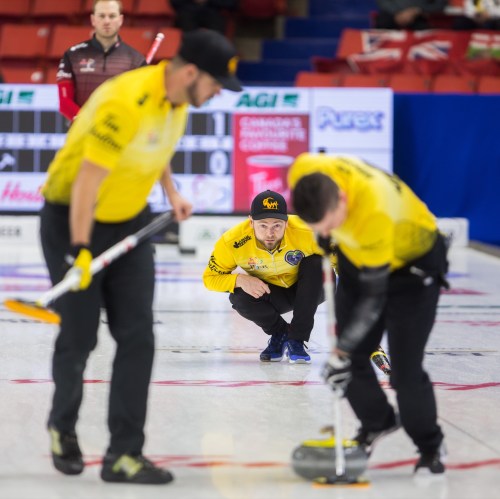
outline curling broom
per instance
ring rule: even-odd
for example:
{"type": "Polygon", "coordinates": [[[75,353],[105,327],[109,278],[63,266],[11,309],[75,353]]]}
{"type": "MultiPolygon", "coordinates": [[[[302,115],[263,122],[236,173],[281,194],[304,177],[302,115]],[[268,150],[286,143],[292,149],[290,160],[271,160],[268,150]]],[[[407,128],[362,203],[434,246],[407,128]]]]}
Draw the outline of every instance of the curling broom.
{"type": "MultiPolygon", "coordinates": [[[[73,288],[79,282],[80,278],[79,274],[71,272],[67,274],[60,282],[44,293],[36,301],[28,301],[21,299],[7,298],[4,302],[5,307],[9,310],[44,322],[58,324],[60,323],[60,316],[53,310],[49,308],[50,304],[73,288]]],[[[133,249],[139,244],[167,226],[173,220],[173,214],[170,210],[156,217],[147,225],[135,233],[128,236],[111,247],[92,260],[90,269],[93,276],[106,267],[112,262],[133,249]]]]}
{"type": "MultiPolygon", "coordinates": [[[[342,439],[342,423],[340,403],[342,395],[337,387],[334,391],[334,427],[323,428],[322,433],[331,432],[331,436],[327,439],[307,440],[294,450],[292,457],[292,465],[295,472],[299,475],[318,484],[333,485],[366,486],[370,483],[360,475],[366,470],[368,457],[364,449],[360,447],[356,441],[342,439]]],[[[335,329],[334,296],[334,285],[330,260],[328,256],[322,257],[325,296],[328,315],[327,326],[332,352],[335,348],[337,341],[335,329]]]]}

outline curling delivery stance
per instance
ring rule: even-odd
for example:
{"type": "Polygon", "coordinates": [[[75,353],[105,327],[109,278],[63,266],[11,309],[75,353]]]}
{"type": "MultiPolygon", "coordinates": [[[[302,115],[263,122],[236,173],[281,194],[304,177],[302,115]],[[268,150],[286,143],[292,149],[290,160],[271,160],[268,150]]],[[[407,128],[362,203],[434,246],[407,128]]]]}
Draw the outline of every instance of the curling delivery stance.
{"type": "MultiPolygon", "coordinates": [[[[203,282],[208,289],[228,293],[232,306],[241,316],[259,326],[268,337],[268,345],[260,354],[260,362],[279,362],[285,357],[292,364],[307,364],[312,361],[304,343],[309,341],[314,323],[314,317],[318,306],[323,300],[321,285],[321,251],[310,228],[295,215],[288,215],[286,201],[280,193],[268,190],[257,195],[252,202],[249,218],[224,233],[216,244],[203,275],[203,282]],[[282,315],[289,312],[293,313],[290,323],[286,322],[282,315]],[[234,272],[238,268],[245,272],[234,272]]],[[[336,262],[332,257],[331,264],[336,262]]]]}
{"type": "Polygon", "coordinates": [[[441,287],[447,285],[445,278],[448,266],[444,236],[438,232],[435,218],[422,201],[399,179],[352,157],[334,157],[323,154],[301,154],[289,171],[289,183],[293,193],[293,205],[298,215],[323,237],[333,237],[338,247],[339,286],[335,296],[338,342],[322,372],[329,386],[343,390],[362,427],[353,440],[369,454],[378,439],[402,426],[417,447],[420,456],[415,467],[415,472],[443,473],[443,433],[437,421],[437,408],[432,383],[423,368],[424,349],[433,326],[441,287]],[[396,393],[399,416],[388,401],[370,364],[370,355],[380,342],[384,329],[387,333],[392,366],[391,383],[396,393]]]}

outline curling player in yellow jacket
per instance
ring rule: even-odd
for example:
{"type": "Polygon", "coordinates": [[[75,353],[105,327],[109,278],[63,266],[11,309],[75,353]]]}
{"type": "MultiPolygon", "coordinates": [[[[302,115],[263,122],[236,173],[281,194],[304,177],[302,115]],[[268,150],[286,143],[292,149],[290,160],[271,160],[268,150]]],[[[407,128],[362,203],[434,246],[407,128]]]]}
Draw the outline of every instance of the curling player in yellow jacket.
{"type": "Polygon", "coordinates": [[[268,346],[260,353],[261,362],[280,362],[285,356],[290,363],[310,363],[311,359],[304,344],[309,341],[317,307],[323,301],[321,259],[321,250],[311,229],[295,215],[288,215],[286,202],[281,194],[268,190],[257,195],[253,201],[248,219],[225,232],[217,242],[203,275],[204,284],[210,290],[230,293],[229,299],[233,307],[240,315],[256,324],[269,336],[268,346]],[[293,311],[291,322],[287,323],[281,314],[293,311]],[[234,272],[237,268],[242,269],[245,273],[234,272]]]}

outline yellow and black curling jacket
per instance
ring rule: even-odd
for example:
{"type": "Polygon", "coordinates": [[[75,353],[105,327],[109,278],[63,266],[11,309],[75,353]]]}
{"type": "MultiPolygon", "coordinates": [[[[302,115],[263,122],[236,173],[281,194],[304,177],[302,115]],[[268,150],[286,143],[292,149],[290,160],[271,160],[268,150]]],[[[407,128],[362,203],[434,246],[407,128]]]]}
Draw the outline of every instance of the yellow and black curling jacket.
{"type": "Polygon", "coordinates": [[[315,236],[311,229],[296,215],[290,215],[288,220],[283,239],[277,248],[271,252],[256,240],[253,228],[249,219],[226,231],[217,242],[215,246],[203,275],[203,282],[209,290],[224,292],[234,292],[237,275],[234,271],[238,268],[268,283],[283,287],[289,287],[295,284],[298,278],[299,265],[302,258],[315,254],[323,254],[321,248],[317,245],[315,236]]]}
{"type": "Polygon", "coordinates": [[[395,270],[427,253],[435,243],[438,234],[436,220],[425,204],[421,201],[405,183],[398,178],[368,164],[357,158],[305,153],[299,156],[290,169],[288,179],[289,186],[292,190],[301,178],[312,173],[322,173],[331,178],[347,196],[347,217],[344,223],[331,234],[340,251],[358,268],[389,266],[390,270],[395,270]]]}

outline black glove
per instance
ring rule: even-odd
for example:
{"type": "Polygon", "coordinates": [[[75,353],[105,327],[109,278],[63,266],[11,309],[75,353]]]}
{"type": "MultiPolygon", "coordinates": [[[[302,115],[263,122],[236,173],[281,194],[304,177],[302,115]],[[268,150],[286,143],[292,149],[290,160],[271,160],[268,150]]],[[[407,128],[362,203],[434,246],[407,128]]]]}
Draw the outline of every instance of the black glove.
{"type": "Polygon", "coordinates": [[[330,236],[326,237],[322,236],[318,234],[317,237],[317,243],[320,248],[324,251],[326,255],[331,255],[336,254],[336,247],[332,240],[330,236]]]}
{"type": "Polygon", "coordinates": [[[340,357],[333,353],[322,368],[321,374],[326,383],[334,390],[339,390],[342,397],[345,393],[346,389],[352,377],[351,368],[351,360],[346,357],[340,357]]]}

